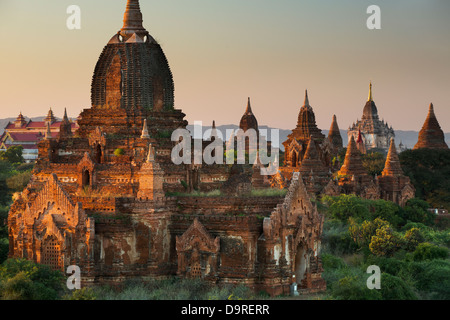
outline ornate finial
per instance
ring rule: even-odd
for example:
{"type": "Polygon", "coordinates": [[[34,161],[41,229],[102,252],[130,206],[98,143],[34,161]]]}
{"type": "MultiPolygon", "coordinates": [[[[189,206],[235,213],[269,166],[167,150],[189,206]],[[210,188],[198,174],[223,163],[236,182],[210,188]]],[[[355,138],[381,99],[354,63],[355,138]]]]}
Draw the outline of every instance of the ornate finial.
{"type": "Polygon", "coordinates": [[[155,160],[155,149],[150,142],[149,147],[149,151],[147,157],[147,163],[154,162],[155,160]]]}
{"type": "Polygon", "coordinates": [[[250,97],[248,97],[248,101],[247,106],[245,113],[247,114],[251,114],[252,112],[250,100],[250,97]]]}
{"type": "Polygon", "coordinates": [[[372,92],[372,83],[370,82],[369,90],[369,94],[368,101],[373,101],[372,92]]]}
{"type": "Polygon", "coordinates": [[[52,138],[50,126],[50,122],[48,122],[46,124],[47,126],[47,130],[45,135],[45,139],[47,140],[52,138]]]}
{"type": "Polygon", "coordinates": [[[144,119],[143,127],[142,131],[141,138],[148,139],[146,138],[150,138],[149,131],[148,133],[147,119],[144,119]]]}
{"type": "Polygon", "coordinates": [[[67,111],[65,107],[64,111],[63,122],[69,122],[68,116],[67,115],[67,111]]]}
{"type": "Polygon", "coordinates": [[[140,9],[139,0],[128,0],[127,2],[126,9],[123,22],[124,22],[123,27],[120,31],[120,35],[121,35],[127,40],[135,33],[141,36],[147,35],[147,32],[143,26],[143,19],[142,14],[140,9]]]}
{"type": "Polygon", "coordinates": [[[309,102],[308,93],[306,89],[305,91],[305,95],[304,106],[308,106],[308,107],[310,106],[309,102]]]}

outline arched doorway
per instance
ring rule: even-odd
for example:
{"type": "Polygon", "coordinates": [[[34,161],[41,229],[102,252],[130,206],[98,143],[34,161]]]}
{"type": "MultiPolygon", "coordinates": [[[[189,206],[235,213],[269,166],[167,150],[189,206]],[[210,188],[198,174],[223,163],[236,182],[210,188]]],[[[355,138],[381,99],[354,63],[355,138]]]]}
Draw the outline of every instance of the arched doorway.
{"type": "Polygon", "coordinates": [[[298,163],[298,159],[297,154],[294,150],[291,155],[291,163],[292,167],[297,167],[298,163]]]}
{"type": "Polygon", "coordinates": [[[82,177],[82,187],[89,186],[90,186],[90,174],[89,170],[85,169],[87,170],[83,170],[82,177]]]}
{"type": "Polygon", "coordinates": [[[96,148],[95,157],[95,161],[100,164],[102,161],[102,148],[100,144],[97,144],[96,148]]]}
{"type": "Polygon", "coordinates": [[[55,270],[61,270],[63,267],[61,252],[61,246],[59,242],[55,236],[49,236],[42,242],[41,249],[41,263],[49,266],[55,270]]]}
{"type": "Polygon", "coordinates": [[[294,271],[296,281],[299,286],[304,278],[307,267],[309,262],[308,261],[307,250],[302,242],[297,247],[295,258],[294,271]]]}

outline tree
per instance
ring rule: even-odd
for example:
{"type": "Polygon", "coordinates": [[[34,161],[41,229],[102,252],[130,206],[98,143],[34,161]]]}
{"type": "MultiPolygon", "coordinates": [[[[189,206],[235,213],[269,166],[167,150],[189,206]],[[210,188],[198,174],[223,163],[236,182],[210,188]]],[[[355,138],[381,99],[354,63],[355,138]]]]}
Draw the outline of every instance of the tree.
{"type": "Polygon", "coordinates": [[[423,243],[418,244],[413,254],[413,260],[416,261],[430,260],[437,259],[446,259],[448,256],[449,252],[448,248],[444,247],[440,247],[433,244],[427,242],[423,242],[423,243]]]}
{"type": "Polygon", "coordinates": [[[427,211],[430,207],[429,203],[423,200],[416,198],[408,200],[404,208],[402,214],[405,221],[415,222],[422,223],[426,225],[430,226],[434,225],[435,216],[433,212],[427,211]]]}
{"type": "Polygon", "coordinates": [[[7,259],[0,267],[0,298],[4,299],[41,300],[53,300],[58,298],[63,289],[64,281],[65,277],[61,271],[56,271],[45,265],[38,264],[24,259],[7,259]]]}
{"type": "Polygon", "coordinates": [[[362,155],[362,162],[364,167],[369,175],[373,176],[377,175],[381,175],[385,165],[385,155],[379,152],[370,152],[362,155]]]}
{"type": "Polygon", "coordinates": [[[397,250],[401,248],[402,242],[401,244],[401,239],[393,230],[390,226],[384,225],[376,230],[376,234],[372,238],[369,247],[370,251],[375,255],[380,256],[386,256],[391,257],[397,250]]]}
{"type": "Polygon", "coordinates": [[[416,197],[420,198],[427,201],[434,207],[450,207],[450,150],[416,149],[418,150],[408,150],[399,154],[400,163],[405,174],[409,176],[416,190],[416,197]]]}
{"type": "Polygon", "coordinates": [[[0,159],[3,160],[7,161],[12,164],[21,163],[25,162],[22,153],[23,155],[23,146],[19,145],[17,146],[13,146],[9,147],[6,151],[1,151],[0,154],[0,159]]]}

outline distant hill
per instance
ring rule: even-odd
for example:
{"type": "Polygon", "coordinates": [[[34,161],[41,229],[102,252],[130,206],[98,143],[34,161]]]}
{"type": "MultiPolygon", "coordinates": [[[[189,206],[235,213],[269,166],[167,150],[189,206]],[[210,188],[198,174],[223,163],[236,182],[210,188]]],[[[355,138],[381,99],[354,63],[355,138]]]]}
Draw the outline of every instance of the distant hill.
{"type": "MultiPolygon", "coordinates": [[[[397,145],[401,142],[408,148],[412,149],[416,143],[418,139],[418,131],[407,131],[395,130],[395,140],[397,145]]],[[[4,128],[7,126],[8,122],[14,122],[17,118],[6,118],[4,119],[0,119],[0,135],[4,133],[4,128]]],[[[291,133],[291,130],[279,129],[279,136],[280,144],[287,140],[287,136],[291,133]]],[[[226,134],[226,130],[234,130],[238,129],[238,125],[222,125],[216,127],[221,132],[226,134]]],[[[348,142],[347,130],[340,130],[344,143],[345,148],[348,142]]],[[[446,142],[450,147],[450,133],[445,133],[445,138],[446,142]]],[[[43,121],[44,117],[35,117],[30,119],[33,121],[43,121]]],[[[266,129],[269,134],[269,141],[270,139],[270,128],[266,126],[260,126],[260,129],[266,129]]],[[[212,127],[210,126],[204,126],[203,129],[204,132],[212,127]]],[[[321,130],[326,137],[328,134],[328,130],[321,130]]],[[[193,125],[188,125],[188,130],[193,131],[193,125]]],[[[283,146],[280,145],[281,150],[284,150],[283,146]]],[[[28,121],[30,118],[24,117],[28,121]]],[[[229,136],[225,137],[228,141],[229,136]]]]}

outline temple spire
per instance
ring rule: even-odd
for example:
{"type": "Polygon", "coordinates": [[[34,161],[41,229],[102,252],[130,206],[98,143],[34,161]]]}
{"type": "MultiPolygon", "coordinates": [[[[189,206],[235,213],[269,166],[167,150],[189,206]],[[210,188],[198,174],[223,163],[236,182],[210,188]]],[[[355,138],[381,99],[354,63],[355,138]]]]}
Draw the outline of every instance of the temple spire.
{"type": "Polygon", "coordinates": [[[149,131],[148,133],[147,119],[144,119],[143,123],[143,127],[141,135],[141,138],[145,139],[150,138],[149,131]]]}
{"type": "Polygon", "coordinates": [[[369,92],[368,101],[373,101],[372,90],[372,83],[370,82],[369,88],[369,92]]]}
{"type": "Polygon", "coordinates": [[[309,101],[308,94],[307,90],[305,90],[305,95],[304,106],[310,107],[309,101]]]}
{"type": "Polygon", "coordinates": [[[69,122],[68,116],[67,115],[67,111],[65,107],[64,112],[63,120],[61,121],[65,122],[69,122]]]}
{"type": "Polygon", "coordinates": [[[403,171],[402,171],[399,158],[396,150],[394,138],[391,138],[390,145],[390,146],[386,160],[385,165],[385,167],[382,173],[382,176],[390,175],[393,176],[403,175],[403,171]]]}
{"type": "Polygon", "coordinates": [[[250,101],[250,97],[248,97],[248,101],[245,113],[248,114],[252,114],[251,104],[250,101]]]}
{"type": "Polygon", "coordinates": [[[126,9],[123,22],[124,22],[123,27],[120,32],[120,33],[126,40],[131,37],[135,33],[142,37],[148,33],[143,26],[143,17],[140,8],[139,0],[128,0],[127,2],[126,9]]]}
{"type": "Polygon", "coordinates": [[[46,140],[51,139],[52,139],[52,136],[50,127],[50,123],[48,122],[46,122],[46,125],[47,129],[45,134],[45,138],[46,140]]]}

